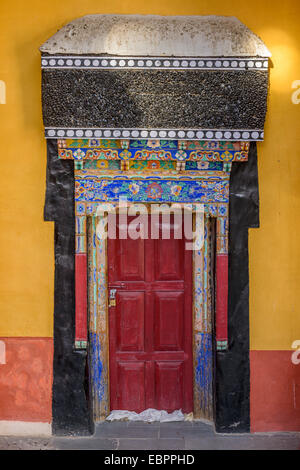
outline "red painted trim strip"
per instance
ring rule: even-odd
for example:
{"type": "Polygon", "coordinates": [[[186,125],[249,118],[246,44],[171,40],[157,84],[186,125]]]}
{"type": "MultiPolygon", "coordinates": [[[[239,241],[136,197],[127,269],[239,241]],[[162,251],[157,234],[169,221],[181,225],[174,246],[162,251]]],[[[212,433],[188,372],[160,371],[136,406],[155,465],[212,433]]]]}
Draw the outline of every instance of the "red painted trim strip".
{"type": "Polygon", "coordinates": [[[216,341],[228,341],[228,254],[217,254],[216,257],[216,341]]]}
{"type": "Polygon", "coordinates": [[[75,255],[75,341],[87,341],[87,255],[84,253],[80,253],[75,255]]]}

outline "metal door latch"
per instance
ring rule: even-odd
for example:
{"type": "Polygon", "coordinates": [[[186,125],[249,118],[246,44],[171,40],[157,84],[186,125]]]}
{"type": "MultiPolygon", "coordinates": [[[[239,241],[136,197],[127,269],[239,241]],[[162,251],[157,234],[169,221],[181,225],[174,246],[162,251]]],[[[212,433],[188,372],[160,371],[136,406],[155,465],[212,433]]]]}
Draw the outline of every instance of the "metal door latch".
{"type": "Polygon", "coordinates": [[[109,307],[115,307],[116,305],[116,289],[111,289],[109,295],[109,307]]]}

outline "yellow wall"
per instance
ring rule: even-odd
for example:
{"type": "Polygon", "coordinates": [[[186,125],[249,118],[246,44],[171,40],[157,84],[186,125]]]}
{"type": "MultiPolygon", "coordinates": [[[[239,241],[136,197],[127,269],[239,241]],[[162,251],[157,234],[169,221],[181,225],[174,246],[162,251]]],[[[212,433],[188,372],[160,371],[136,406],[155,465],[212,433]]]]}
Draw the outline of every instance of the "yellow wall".
{"type": "Polygon", "coordinates": [[[79,16],[95,13],[132,13],[174,15],[190,15],[215,14],[236,16],[263,39],[273,54],[270,82],[269,106],[264,143],[258,144],[261,228],[250,230],[250,277],[251,349],[290,349],[292,341],[300,338],[300,319],[298,303],[299,284],[299,205],[300,185],[299,178],[300,106],[291,103],[291,83],[300,77],[300,55],[297,49],[300,45],[300,0],[183,0],[155,0],[142,3],[138,0],[0,0],[0,79],[7,83],[7,104],[0,106],[0,131],[1,161],[0,182],[1,252],[0,275],[0,336],[51,336],[53,331],[53,295],[54,271],[53,224],[43,221],[46,163],[46,146],[44,141],[41,114],[39,46],[67,22],[79,16]]]}

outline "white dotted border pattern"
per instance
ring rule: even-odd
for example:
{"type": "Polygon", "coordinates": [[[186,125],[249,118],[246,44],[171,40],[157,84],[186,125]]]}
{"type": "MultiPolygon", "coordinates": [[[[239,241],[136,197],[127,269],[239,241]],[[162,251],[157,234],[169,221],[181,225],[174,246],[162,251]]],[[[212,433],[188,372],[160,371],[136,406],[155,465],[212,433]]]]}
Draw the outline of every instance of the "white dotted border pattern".
{"type": "Polygon", "coordinates": [[[194,69],[223,70],[268,70],[268,58],[247,57],[243,58],[188,58],[137,57],[112,57],[80,56],[42,56],[41,61],[42,69],[135,69],[194,69]]]}
{"type": "Polygon", "coordinates": [[[239,140],[243,141],[262,141],[264,138],[264,132],[258,129],[242,130],[237,130],[233,129],[227,130],[199,129],[189,129],[185,130],[181,129],[128,129],[72,128],[63,128],[45,127],[45,137],[49,139],[52,138],[71,138],[75,139],[88,138],[101,138],[106,139],[110,138],[117,139],[121,138],[130,139],[141,139],[194,140],[224,140],[235,141],[239,140]]]}

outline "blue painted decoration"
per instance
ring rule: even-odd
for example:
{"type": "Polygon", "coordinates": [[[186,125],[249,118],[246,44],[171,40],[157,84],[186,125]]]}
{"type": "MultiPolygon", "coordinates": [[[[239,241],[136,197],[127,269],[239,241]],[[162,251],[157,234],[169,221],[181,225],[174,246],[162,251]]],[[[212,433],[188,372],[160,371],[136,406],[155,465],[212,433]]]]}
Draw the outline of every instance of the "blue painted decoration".
{"type": "Polygon", "coordinates": [[[213,358],[212,337],[211,333],[205,333],[197,332],[195,335],[195,401],[199,404],[198,408],[201,412],[203,418],[211,418],[213,407],[213,393],[212,382],[213,376],[212,372],[213,368],[213,358]]]}

